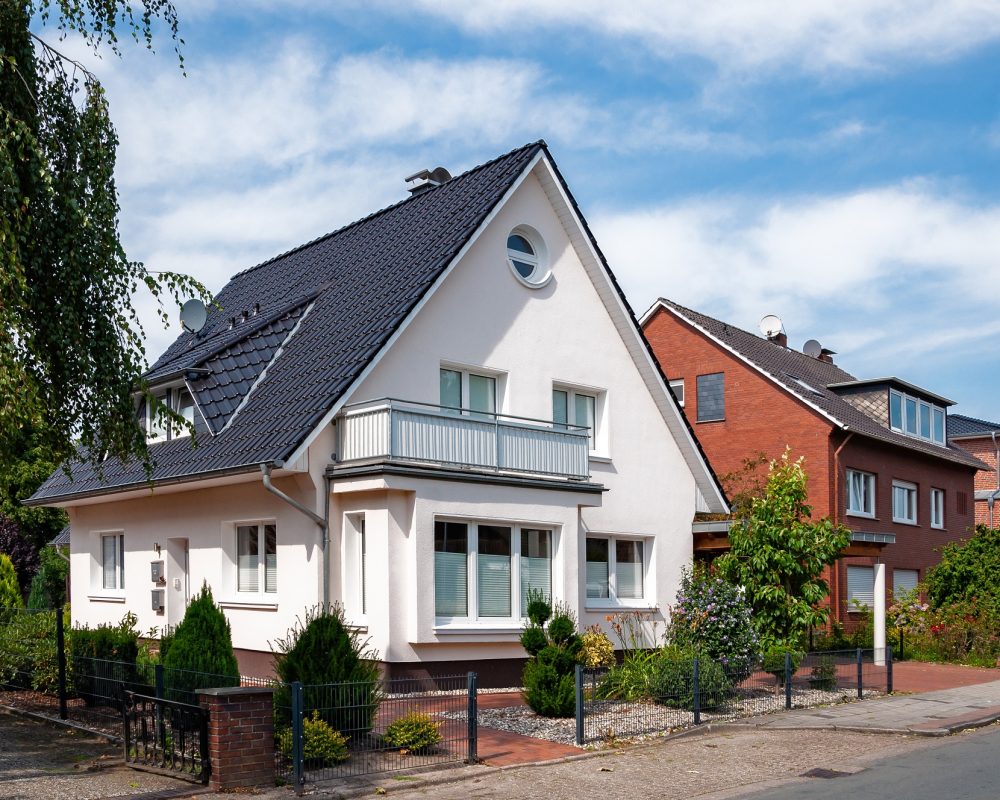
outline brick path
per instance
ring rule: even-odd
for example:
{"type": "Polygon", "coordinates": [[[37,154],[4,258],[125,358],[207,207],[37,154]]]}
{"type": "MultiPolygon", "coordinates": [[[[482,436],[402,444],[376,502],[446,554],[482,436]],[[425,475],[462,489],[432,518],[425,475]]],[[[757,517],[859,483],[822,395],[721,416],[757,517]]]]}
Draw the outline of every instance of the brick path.
{"type": "Polygon", "coordinates": [[[934,664],[915,661],[904,661],[894,663],[894,691],[899,692],[926,692],[979,684],[1000,680],[1000,670],[985,668],[946,664],[934,664]]]}

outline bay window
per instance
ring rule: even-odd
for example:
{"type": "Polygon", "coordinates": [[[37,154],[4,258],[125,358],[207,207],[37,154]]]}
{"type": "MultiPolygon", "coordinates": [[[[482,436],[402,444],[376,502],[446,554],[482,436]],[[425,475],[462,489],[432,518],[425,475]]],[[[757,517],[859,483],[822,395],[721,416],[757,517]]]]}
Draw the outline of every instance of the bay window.
{"type": "Polygon", "coordinates": [[[618,600],[630,601],[645,599],[644,579],[648,555],[646,541],[639,539],[616,537],[595,537],[586,538],[586,596],[591,599],[613,603],[618,600]]]}
{"type": "Polygon", "coordinates": [[[241,593],[277,593],[276,525],[272,523],[259,524],[242,524],[237,526],[237,591],[241,593]]]}
{"type": "Polygon", "coordinates": [[[551,530],[517,525],[502,525],[485,522],[440,520],[435,520],[435,560],[434,564],[435,616],[444,620],[459,619],[471,621],[519,623],[527,608],[528,590],[535,590],[552,599],[552,583],[553,534],[551,530]]]}

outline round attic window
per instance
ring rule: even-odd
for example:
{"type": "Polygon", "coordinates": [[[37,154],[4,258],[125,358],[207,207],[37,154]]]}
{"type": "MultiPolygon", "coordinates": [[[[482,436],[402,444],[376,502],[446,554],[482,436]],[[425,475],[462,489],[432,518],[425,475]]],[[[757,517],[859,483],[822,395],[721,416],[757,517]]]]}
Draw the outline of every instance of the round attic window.
{"type": "Polygon", "coordinates": [[[548,269],[547,254],[544,242],[534,229],[524,226],[518,226],[507,237],[507,261],[512,271],[519,281],[532,288],[538,288],[546,284],[551,276],[548,269]]]}

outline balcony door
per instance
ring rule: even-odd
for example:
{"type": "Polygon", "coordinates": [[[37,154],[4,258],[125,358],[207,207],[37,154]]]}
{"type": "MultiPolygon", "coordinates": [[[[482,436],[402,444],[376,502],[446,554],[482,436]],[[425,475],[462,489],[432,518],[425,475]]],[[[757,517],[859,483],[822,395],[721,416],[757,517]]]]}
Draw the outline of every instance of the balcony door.
{"type": "Polygon", "coordinates": [[[465,413],[491,419],[496,411],[496,378],[455,369],[440,368],[440,406],[453,413],[465,413]]]}

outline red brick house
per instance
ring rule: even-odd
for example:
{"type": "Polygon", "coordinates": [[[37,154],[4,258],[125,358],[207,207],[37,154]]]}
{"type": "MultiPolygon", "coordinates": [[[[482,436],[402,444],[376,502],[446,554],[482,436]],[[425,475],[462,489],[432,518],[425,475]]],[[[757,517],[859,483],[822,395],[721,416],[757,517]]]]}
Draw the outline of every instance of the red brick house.
{"type": "MultiPolygon", "coordinates": [[[[949,400],[892,376],[861,381],[832,362],[834,353],[810,341],[810,355],[789,348],[783,330],[766,339],[661,298],[641,319],[644,332],[716,473],[722,476],[740,470],[747,458],[761,452],[772,460],[790,446],[794,457],[803,456],[809,483],[809,499],[815,517],[829,516],[852,529],[852,544],[830,574],[831,602],[837,619],[850,623],[855,600],[871,606],[877,581],[883,581],[890,602],[894,592],[912,588],[938,560],[936,549],[967,534],[974,523],[972,496],[975,472],[987,466],[968,452],[947,443],[949,400]]],[[[695,536],[695,555],[708,558],[728,545],[722,526],[707,524],[695,536]]]]}
{"type": "Polygon", "coordinates": [[[948,441],[965,450],[983,462],[989,468],[977,470],[975,477],[975,523],[994,527],[1000,524],[1000,506],[997,502],[1000,498],[1000,463],[998,463],[998,450],[1000,450],[1000,423],[986,421],[962,415],[955,414],[949,416],[948,441]]]}

